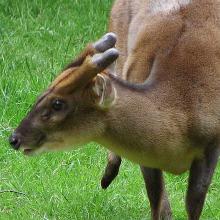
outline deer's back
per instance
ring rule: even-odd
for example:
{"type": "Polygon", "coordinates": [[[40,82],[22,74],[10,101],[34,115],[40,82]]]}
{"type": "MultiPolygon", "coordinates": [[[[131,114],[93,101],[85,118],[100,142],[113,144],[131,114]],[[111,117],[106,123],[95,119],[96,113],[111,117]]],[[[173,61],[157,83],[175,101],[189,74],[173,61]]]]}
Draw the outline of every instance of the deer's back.
{"type": "MultiPolygon", "coordinates": [[[[162,0],[146,1],[127,1],[119,0],[120,3],[126,5],[126,12],[125,7],[121,10],[127,17],[126,26],[126,35],[115,30],[119,37],[119,41],[124,42],[124,47],[120,42],[118,46],[121,51],[126,54],[126,58],[122,63],[123,75],[131,80],[141,81],[145,78],[137,75],[145,73],[146,78],[153,86],[152,96],[157,100],[160,109],[155,110],[166,112],[169,116],[166,123],[166,115],[161,115],[164,120],[164,131],[167,130],[166,125],[175,124],[174,128],[170,133],[170,138],[178,135],[186,138],[189,145],[189,149],[192,149],[192,157],[189,161],[198,154],[194,153],[193,147],[196,147],[195,152],[199,149],[202,150],[219,135],[220,127],[220,97],[219,99],[220,88],[220,14],[218,1],[202,0],[198,1],[182,0],[177,1],[173,0],[164,1],[162,0]],[[182,115],[182,118],[178,117],[178,114],[182,115]],[[138,76],[141,80],[135,79],[138,76]]],[[[173,152],[176,152],[178,148],[180,153],[185,148],[177,141],[173,146],[173,148],[178,147],[173,152]]],[[[149,121],[144,122],[145,118],[143,111],[142,123],[147,124],[149,121]]],[[[124,17],[113,18],[122,22],[124,17]]],[[[182,167],[187,167],[188,162],[184,162],[182,167]]],[[[159,137],[156,133],[154,142],[159,137]]],[[[172,149],[170,149],[169,155],[171,155],[172,149]]],[[[153,133],[149,135],[153,138],[153,133]]],[[[190,154],[186,151],[186,155],[190,154]]]]}

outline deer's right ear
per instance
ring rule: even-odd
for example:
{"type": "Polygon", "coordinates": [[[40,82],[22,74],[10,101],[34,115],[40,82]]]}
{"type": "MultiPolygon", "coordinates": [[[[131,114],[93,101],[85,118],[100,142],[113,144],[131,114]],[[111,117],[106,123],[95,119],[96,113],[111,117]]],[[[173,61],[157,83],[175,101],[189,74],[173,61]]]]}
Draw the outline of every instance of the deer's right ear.
{"type": "Polygon", "coordinates": [[[101,74],[98,74],[95,79],[94,81],[93,88],[93,92],[95,93],[96,99],[96,104],[99,108],[103,109],[107,109],[112,106],[115,102],[117,95],[116,90],[109,77],[105,75],[101,74]]]}

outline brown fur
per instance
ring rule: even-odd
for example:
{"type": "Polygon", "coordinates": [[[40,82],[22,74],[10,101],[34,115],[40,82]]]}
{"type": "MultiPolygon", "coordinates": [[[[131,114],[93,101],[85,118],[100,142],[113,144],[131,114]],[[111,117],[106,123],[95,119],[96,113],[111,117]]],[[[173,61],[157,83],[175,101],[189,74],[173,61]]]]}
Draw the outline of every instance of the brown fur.
{"type": "MultiPolygon", "coordinates": [[[[119,59],[116,70],[122,73],[124,78],[134,82],[142,82],[147,78],[144,86],[132,85],[112,75],[94,76],[104,70],[97,67],[91,59],[86,59],[87,52],[81,57],[82,61],[75,71],[68,69],[63,72],[53,84],[55,89],[43,98],[40,103],[34,107],[18,128],[15,133],[23,146],[28,146],[32,149],[48,150],[62,148],[68,145],[85,143],[92,140],[102,144],[112,151],[145,167],[157,170],[152,176],[157,173],[156,178],[160,193],[155,203],[160,205],[164,194],[161,174],[158,170],[162,170],[177,174],[190,170],[189,192],[187,196],[187,208],[189,219],[199,219],[207,190],[216,164],[219,152],[220,118],[220,101],[219,97],[220,89],[220,28],[219,24],[220,4],[217,0],[193,0],[186,4],[187,0],[171,0],[167,1],[159,0],[140,1],[118,0],[113,8],[111,20],[111,28],[116,31],[119,36],[117,45],[121,51],[122,55],[119,59]],[[28,126],[43,132],[46,137],[43,143],[31,141],[31,134],[24,134],[28,126]],[[67,104],[62,112],[54,112],[51,108],[51,103],[56,96],[67,104]],[[46,123],[41,119],[42,111],[51,111],[46,123]],[[168,7],[175,5],[174,11],[168,7]],[[66,79],[66,71],[70,71],[69,75],[66,79]]],[[[155,220],[160,218],[159,211],[152,215],[155,220]]],[[[149,194],[154,201],[156,195],[152,190],[149,194]]]]}

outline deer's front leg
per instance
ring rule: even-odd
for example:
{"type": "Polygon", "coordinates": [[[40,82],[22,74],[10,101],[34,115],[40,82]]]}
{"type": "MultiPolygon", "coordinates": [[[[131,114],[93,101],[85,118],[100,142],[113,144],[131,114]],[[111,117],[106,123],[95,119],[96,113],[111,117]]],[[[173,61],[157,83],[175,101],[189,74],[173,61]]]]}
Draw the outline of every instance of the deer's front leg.
{"type": "Polygon", "coordinates": [[[107,165],[105,169],[105,171],[102,178],[101,183],[102,188],[105,189],[108,187],[118,174],[121,163],[121,157],[112,152],[109,152],[108,155],[108,160],[107,165]]]}
{"type": "Polygon", "coordinates": [[[210,184],[218,159],[219,153],[219,149],[216,147],[212,148],[207,148],[205,154],[204,158],[200,160],[195,160],[192,165],[190,171],[189,182],[186,200],[186,206],[188,214],[188,219],[191,220],[198,220],[200,217],[204,203],[207,191],[210,184]]]}
{"type": "Polygon", "coordinates": [[[172,219],[172,214],[170,206],[164,184],[163,175],[161,170],[148,168],[146,167],[141,167],[141,169],[145,183],[149,200],[150,202],[152,218],[154,220],[168,220],[172,219]]]}

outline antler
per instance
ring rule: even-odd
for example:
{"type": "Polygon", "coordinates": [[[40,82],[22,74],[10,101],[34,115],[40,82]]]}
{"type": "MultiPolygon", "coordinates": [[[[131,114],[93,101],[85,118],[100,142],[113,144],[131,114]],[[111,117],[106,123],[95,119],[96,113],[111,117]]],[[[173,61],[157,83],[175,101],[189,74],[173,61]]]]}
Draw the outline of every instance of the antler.
{"type": "Polygon", "coordinates": [[[101,72],[114,62],[118,58],[119,54],[117,49],[110,47],[114,47],[116,42],[116,36],[112,33],[108,33],[95,43],[89,45],[93,48],[93,52],[85,50],[74,62],[70,67],[65,70],[55,79],[50,88],[57,90],[62,93],[69,93],[73,91],[73,90],[82,86],[86,86],[90,80],[92,80],[97,74],[101,72]],[[102,53],[96,53],[99,52],[104,52],[102,53]]]}
{"type": "Polygon", "coordinates": [[[91,43],[87,45],[87,46],[80,55],[76,58],[75,58],[73,62],[68,65],[65,69],[66,71],[66,69],[82,65],[82,64],[87,56],[89,55],[92,56],[97,53],[101,53],[111,48],[115,47],[116,42],[117,40],[117,36],[113,33],[108,33],[104,35],[104,36],[94,43],[91,43]]]}

